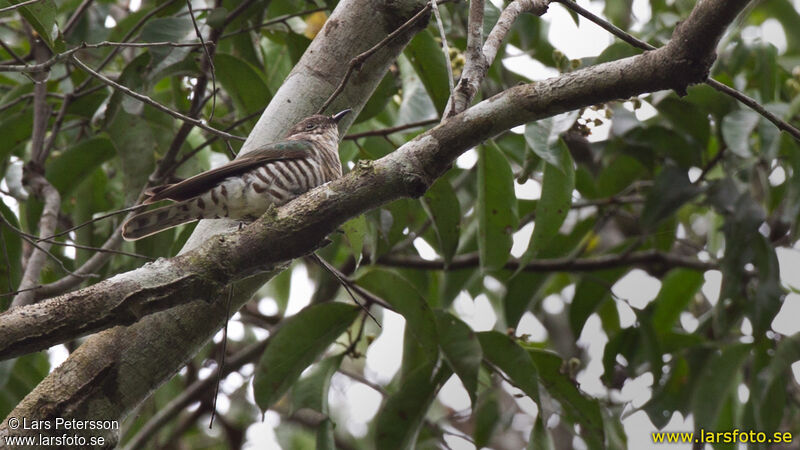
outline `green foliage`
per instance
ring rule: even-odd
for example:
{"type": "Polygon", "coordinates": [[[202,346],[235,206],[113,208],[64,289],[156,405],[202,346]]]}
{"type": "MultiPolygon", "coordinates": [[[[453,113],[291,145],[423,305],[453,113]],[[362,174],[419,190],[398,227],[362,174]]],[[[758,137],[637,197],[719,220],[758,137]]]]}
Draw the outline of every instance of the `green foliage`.
{"type": "Polygon", "coordinates": [[[258,364],[253,383],[256,402],[262,411],[266,410],[285,393],[289,390],[304,369],[310,365],[321,353],[350,326],[357,316],[358,309],[350,306],[336,303],[311,306],[285,322],[278,332],[272,337],[258,364]]]}

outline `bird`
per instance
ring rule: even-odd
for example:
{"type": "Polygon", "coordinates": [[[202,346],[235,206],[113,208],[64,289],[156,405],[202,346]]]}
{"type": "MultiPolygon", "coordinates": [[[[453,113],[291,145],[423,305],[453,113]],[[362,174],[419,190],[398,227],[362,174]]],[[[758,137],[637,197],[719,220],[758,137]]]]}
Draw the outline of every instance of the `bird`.
{"type": "Polygon", "coordinates": [[[279,206],[307,191],[340,177],[343,173],[338,153],[339,135],[337,123],[352,110],[349,108],[329,116],[316,114],[305,118],[290,129],[283,140],[263,145],[244,155],[219,167],[199,174],[179,182],[153,187],[145,192],[146,197],[142,204],[149,204],[169,199],[175,203],[136,214],[123,224],[122,235],[125,240],[134,241],[194,220],[226,218],[239,220],[244,222],[254,220],[260,216],[272,205],[279,206]]]}

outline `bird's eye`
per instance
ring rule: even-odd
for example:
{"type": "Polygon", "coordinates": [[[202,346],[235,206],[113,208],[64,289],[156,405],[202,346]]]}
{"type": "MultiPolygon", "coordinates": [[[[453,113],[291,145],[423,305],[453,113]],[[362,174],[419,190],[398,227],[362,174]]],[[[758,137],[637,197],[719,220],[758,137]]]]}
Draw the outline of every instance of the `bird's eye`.
{"type": "Polygon", "coordinates": [[[312,129],[316,128],[316,124],[310,123],[305,126],[306,131],[307,130],[314,130],[312,129]]]}

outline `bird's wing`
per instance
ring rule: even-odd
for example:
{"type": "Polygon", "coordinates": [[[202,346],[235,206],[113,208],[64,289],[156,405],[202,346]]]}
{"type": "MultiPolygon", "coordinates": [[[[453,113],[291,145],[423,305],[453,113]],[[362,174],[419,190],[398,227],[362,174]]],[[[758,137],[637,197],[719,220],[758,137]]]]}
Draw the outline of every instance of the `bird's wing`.
{"type": "Polygon", "coordinates": [[[146,193],[150,196],[145,203],[151,203],[166,199],[177,201],[183,201],[201,194],[212,188],[228,177],[235,176],[257,167],[271,162],[305,158],[311,156],[312,142],[301,140],[290,140],[267,144],[256,149],[239,158],[229,162],[219,167],[199,174],[177,183],[154,187],[146,193]]]}

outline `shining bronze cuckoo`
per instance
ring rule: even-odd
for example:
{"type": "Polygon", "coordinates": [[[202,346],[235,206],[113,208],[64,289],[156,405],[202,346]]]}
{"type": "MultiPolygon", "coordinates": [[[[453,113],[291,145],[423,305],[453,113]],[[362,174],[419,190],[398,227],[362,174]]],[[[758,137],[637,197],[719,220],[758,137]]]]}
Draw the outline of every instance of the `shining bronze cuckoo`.
{"type": "Polygon", "coordinates": [[[127,240],[136,240],[194,220],[226,218],[247,221],[253,220],[263,214],[270,205],[280,205],[311,189],[341,176],[342,170],[338,154],[339,135],[337,122],[352,110],[346,109],[331,116],[313,115],[304,119],[291,128],[284,140],[264,145],[222,166],[202,173],[177,183],[158,186],[147,191],[145,204],[171,199],[176,203],[137,214],[124,223],[122,235],[127,240]]]}

